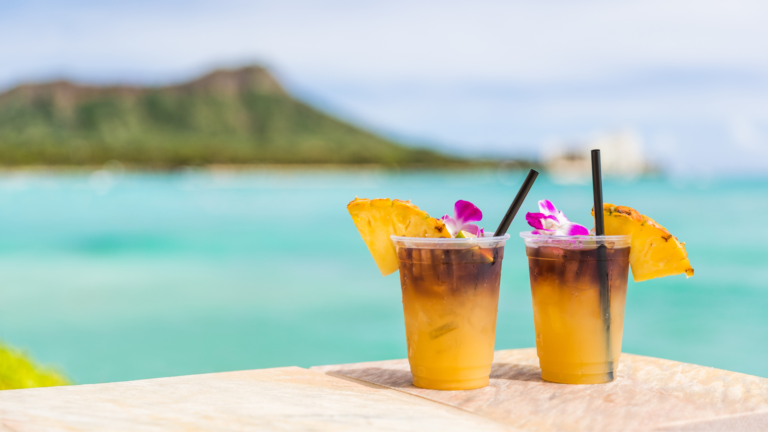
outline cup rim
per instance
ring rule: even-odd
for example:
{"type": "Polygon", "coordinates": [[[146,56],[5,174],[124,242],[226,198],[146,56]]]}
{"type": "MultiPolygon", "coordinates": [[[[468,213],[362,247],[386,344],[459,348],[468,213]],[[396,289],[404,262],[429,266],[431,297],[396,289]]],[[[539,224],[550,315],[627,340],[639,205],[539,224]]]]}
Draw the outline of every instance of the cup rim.
{"type": "Polygon", "coordinates": [[[542,235],[532,234],[532,231],[520,232],[520,237],[527,240],[569,240],[590,240],[619,241],[630,241],[632,236],[630,235],[604,235],[600,236],[592,235],[563,236],[557,235],[542,235]]]}
{"type": "Polygon", "coordinates": [[[440,238],[418,237],[410,237],[391,235],[390,238],[393,241],[424,241],[448,244],[461,243],[488,243],[508,240],[511,236],[507,233],[501,236],[495,236],[490,233],[486,233],[483,237],[473,238],[440,238]]]}

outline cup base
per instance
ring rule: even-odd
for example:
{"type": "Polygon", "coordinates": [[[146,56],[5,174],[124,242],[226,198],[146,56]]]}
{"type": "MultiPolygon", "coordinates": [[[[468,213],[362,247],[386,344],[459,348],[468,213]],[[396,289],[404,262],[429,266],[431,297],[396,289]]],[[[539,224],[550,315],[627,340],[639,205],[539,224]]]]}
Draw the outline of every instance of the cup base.
{"type": "Polygon", "coordinates": [[[458,380],[443,380],[414,376],[412,381],[413,385],[420,388],[438,390],[471,390],[485,387],[489,385],[489,377],[485,377],[472,379],[458,380]]]}
{"type": "Polygon", "coordinates": [[[616,373],[615,371],[603,373],[591,374],[571,374],[559,372],[555,372],[542,370],[541,375],[542,379],[549,382],[567,384],[599,384],[608,383],[614,381],[616,377],[616,373]]]}

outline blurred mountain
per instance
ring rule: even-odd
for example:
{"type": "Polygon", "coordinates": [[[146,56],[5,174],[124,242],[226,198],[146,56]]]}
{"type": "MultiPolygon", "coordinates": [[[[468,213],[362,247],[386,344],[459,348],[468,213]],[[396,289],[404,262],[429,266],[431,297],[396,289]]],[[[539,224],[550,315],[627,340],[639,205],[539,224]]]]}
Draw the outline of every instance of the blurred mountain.
{"type": "Polygon", "coordinates": [[[21,85],[0,95],[0,162],[4,165],[92,165],[116,159],[128,165],[158,167],[210,164],[273,163],[287,164],[300,163],[343,164],[365,163],[434,165],[462,163],[460,159],[442,155],[433,151],[402,146],[335,118],[291,97],[266,69],[254,66],[235,70],[218,70],[188,83],[165,87],[106,86],[102,87],[81,85],[66,81],[21,85]]]}

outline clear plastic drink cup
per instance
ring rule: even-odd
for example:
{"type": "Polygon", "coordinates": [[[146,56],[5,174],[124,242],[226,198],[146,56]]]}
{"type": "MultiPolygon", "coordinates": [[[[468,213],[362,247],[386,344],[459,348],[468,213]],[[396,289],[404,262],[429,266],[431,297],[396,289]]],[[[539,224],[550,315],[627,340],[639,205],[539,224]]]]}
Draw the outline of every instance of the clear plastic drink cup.
{"type": "Polygon", "coordinates": [[[540,363],[542,380],[571,384],[592,384],[609,382],[615,379],[621,351],[626,293],[629,268],[630,236],[561,236],[535,235],[525,232],[520,234],[525,241],[530,276],[537,351],[540,363]]]}
{"type": "Polygon", "coordinates": [[[445,239],[392,237],[398,254],[409,361],[415,387],[443,390],[460,390],[480,388],[488,385],[493,358],[500,278],[505,243],[509,235],[494,237],[490,235],[480,238],[451,238],[445,239]]]}

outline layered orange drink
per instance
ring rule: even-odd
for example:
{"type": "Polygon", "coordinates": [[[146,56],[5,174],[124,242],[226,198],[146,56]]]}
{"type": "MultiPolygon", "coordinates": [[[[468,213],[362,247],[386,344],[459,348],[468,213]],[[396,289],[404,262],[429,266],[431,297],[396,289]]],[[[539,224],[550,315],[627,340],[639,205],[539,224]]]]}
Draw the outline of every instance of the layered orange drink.
{"type": "Polygon", "coordinates": [[[500,280],[505,241],[510,236],[499,237],[432,239],[418,239],[392,236],[399,262],[409,362],[413,376],[413,384],[418,387],[445,390],[464,390],[488,386],[494,348],[500,280]]]}
{"type": "Polygon", "coordinates": [[[488,386],[493,357],[501,268],[507,235],[496,237],[484,234],[483,230],[471,223],[482,219],[481,211],[467,201],[457,201],[454,210],[454,217],[432,218],[409,202],[385,199],[356,199],[347,206],[350,214],[382,274],[386,276],[399,269],[403,301],[408,357],[415,387],[444,390],[464,390],[488,386]]]}
{"type": "Polygon", "coordinates": [[[541,370],[542,379],[553,382],[573,384],[592,384],[609,382],[614,379],[621,351],[626,293],[629,270],[630,236],[595,236],[589,237],[543,236],[524,233],[529,266],[537,349],[541,370]],[[599,276],[601,269],[606,272],[608,284],[608,310],[605,310],[601,297],[599,276]],[[601,245],[605,248],[604,254],[599,254],[601,245]]]}
{"type": "Polygon", "coordinates": [[[525,243],[529,266],[537,349],[542,379],[553,382],[571,384],[595,384],[613,381],[616,377],[621,351],[628,276],[631,267],[635,281],[676,274],[694,275],[684,245],[653,220],[641,215],[631,208],[604,204],[605,236],[596,236],[584,227],[571,222],[547,200],[541,200],[539,213],[527,213],[526,218],[534,231],[521,233],[525,243]]]}

